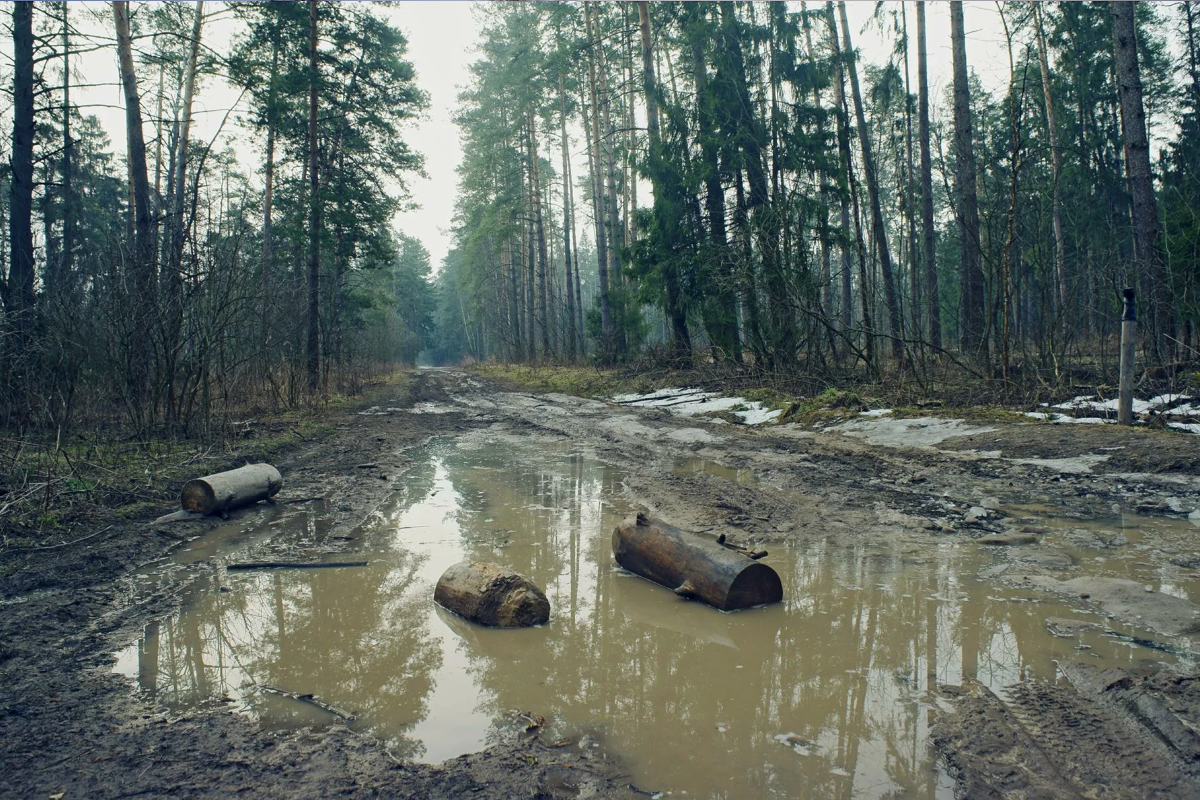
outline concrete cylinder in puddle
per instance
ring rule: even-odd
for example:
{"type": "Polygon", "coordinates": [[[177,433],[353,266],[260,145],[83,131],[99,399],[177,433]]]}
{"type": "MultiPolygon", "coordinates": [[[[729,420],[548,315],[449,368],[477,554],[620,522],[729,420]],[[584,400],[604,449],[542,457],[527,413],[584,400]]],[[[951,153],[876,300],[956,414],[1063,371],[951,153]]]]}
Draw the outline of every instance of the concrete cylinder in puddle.
{"type": "Polygon", "coordinates": [[[492,563],[463,561],[450,567],[441,576],[435,589],[434,600],[447,609],[475,623],[491,627],[507,628],[528,627],[546,623],[549,619],[550,606],[544,592],[530,580],[510,569],[492,563]]]}
{"type": "Polygon", "coordinates": [[[247,465],[240,468],[191,480],[184,484],[181,493],[181,504],[183,509],[208,515],[219,514],[269,499],[279,492],[282,486],[282,478],[278,470],[270,464],[261,463],[247,465]]]}

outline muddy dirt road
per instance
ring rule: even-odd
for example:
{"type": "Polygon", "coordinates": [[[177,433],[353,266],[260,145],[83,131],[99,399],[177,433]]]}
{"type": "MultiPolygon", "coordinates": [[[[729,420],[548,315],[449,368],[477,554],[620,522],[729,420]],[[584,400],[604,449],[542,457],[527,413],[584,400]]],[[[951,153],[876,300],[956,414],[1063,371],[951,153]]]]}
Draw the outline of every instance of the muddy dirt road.
{"type": "Polygon", "coordinates": [[[333,420],[337,433],[299,448],[280,464],[287,497],[325,496],[328,501],[248,510],[229,520],[154,528],[146,520],[122,521],[90,540],[55,549],[0,554],[0,797],[133,797],[138,796],[636,797],[660,790],[690,797],[952,797],[1190,797],[1200,795],[1200,684],[1194,680],[1200,553],[1190,515],[1200,507],[1200,442],[1191,437],[1094,425],[1059,427],[853,413],[817,428],[788,425],[739,426],[714,418],[574,397],[509,391],[462,371],[422,371],[333,420]],[[694,530],[766,548],[786,587],[784,606],[725,616],[679,600],[614,569],[604,548],[613,520],[639,509],[694,530]],[[465,556],[504,559],[547,585],[554,609],[550,626],[500,640],[434,612],[426,590],[444,562],[465,556]],[[365,558],[370,566],[320,577],[232,576],[223,565],[245,556],[365,558]],[[285,684],[354,714],[350,723],[255,686],[285,684]]]}

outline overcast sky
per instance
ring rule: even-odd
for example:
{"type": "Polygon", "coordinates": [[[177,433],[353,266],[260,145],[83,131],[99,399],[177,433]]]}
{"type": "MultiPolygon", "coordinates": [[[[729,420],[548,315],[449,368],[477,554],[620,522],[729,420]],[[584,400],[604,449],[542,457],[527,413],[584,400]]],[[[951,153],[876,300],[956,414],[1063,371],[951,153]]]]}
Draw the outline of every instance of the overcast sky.
{"type": "MultiPolygon", "coordinates": [[[[458,91],[469,79],[468,65],[475,59],[479,27],[476,3],[447,0],[407,1],[377,9],[408,35],[409,56],[416,69],[418,84],[430,95],[430,111],[405,133],[409,143],[425,157],[427,177],[410,180],[410,190],[421,208],[396,215],[396,227],[424,242],[436,268],[448,251],[461,150],[456,126],[451,122],[458,91]]],[[[78,57],[73,65],[77,81],[110,84],[90,90],[78,90],[71,95],[101,119],[118,153],[125,150],[125,136],[115,50],[108,48],[78,57]]],[[[965,11],[970,66],[990,90],[1002,87],[1007,80],[1007,57],[1002,29],[994,2],[966,2],[965,11]]],[[[927,3],[931,90],[936,104],[951,79],[948,3],[927,3]]],[[[208,78],[198,90],[193,136],[208,139],[217,136],[223,119],[239,94],[219,78],[208,78]]],[[[892,41],[870,20],[875,5],[874,0],[847,3],[852,36],[865,61],[883,63],[892,49],[892,41]]],[[[261,142],[236,124],[237,108],[220,133],[221,141],[233,145],[250,173],[257,175],[261,166],[261,142]]],[[[205,5],[208,22],[203,34],[205,45],[224,53],[239,25],[217,2],[205,5]]],[[[111,35],[111,11],[108,3],[92,1],[71,4],[74,23],[81,29],[111,35]]],[[[909,29],[914,49],[910,57],[912,83],[915,91],[916,76],[914,3],[906,3],[909,29]]],[[[6,41],[5,54],[11,55],[11,43],[6,41]]]]}

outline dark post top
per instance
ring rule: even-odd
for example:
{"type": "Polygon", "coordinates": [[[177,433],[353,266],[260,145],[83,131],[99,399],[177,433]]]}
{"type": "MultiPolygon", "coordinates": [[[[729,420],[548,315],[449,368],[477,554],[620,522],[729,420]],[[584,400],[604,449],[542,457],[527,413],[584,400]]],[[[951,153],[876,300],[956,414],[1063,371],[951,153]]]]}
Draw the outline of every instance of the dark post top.
{"type": "Polygon", "coordinates": [[[1135,291],[1132,287],[1128,287],[1123,290],[1124,302],[1124,309],[1122,321],[1136,321],[1135,291]]]}

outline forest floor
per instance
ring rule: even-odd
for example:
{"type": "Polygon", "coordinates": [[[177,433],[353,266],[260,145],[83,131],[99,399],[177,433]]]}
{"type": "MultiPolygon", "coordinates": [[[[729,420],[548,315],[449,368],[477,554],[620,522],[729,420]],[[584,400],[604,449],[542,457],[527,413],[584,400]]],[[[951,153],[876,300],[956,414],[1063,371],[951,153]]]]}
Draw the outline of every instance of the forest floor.
{"type": "MultiPolygon", "coordinates": [[[[1019,557],[980,578],[1066,595],[1117,622],[1153,629],[1156,645],[1181,656],[1171,663],[1128,671],[1062,664],[1063,682],[1023,685],[998,695],[971,680],[944,689],[954,711],[939,715],[932,738],[962,797],[1200,797],[1200,678],[1187,671],[1200,605],[1129,581],[1088,575],[1044,542],[1018,509],[1052,508],[1055,518],[1107,519],[1119,510],[1182,519],[1200,508],[1200,437],[1106,425],[1046,425],[998,416],[864,417],[856,411],[793,424],[750,427],[558,392],[541,393],[459,370],[418,370],[395,384],[372,389],[361,405],[331,411],[325,436],[303,440],[277,456],[287,497],[332,497],[333,532],[354,527],[393,492],[415,454],[435,438],[484,429],[584,444],[602,460],[620,467],[630,503],[686,529],[731,532],[744,542],[796,544],[816,537],[843,544],[898,536],[925,539],[1008,537],[1019,557]],[[680,470],[681,455],[722,469],[680,470]]],[[[548,746],[535,734],[434,766],[396,761],[381,742],[340,725],[288,732],[267,729],[219,704],[177,716],[150,708],[113,669],[113,653],[136,638],[145,623],[179,606],[179,588],[132,598],[117,580],[219,524],[209,520],[155,528],[150,510],[131,520],[115,514],[64,545],[0,549],[0,797],[250,796],[261,797],[636,797],[648,794],[630,785],[619,763],[596,749],[548,746]]],[[[1173,557],[1167,546],[1146,541],[1146,556],[1173,557]]]]}

